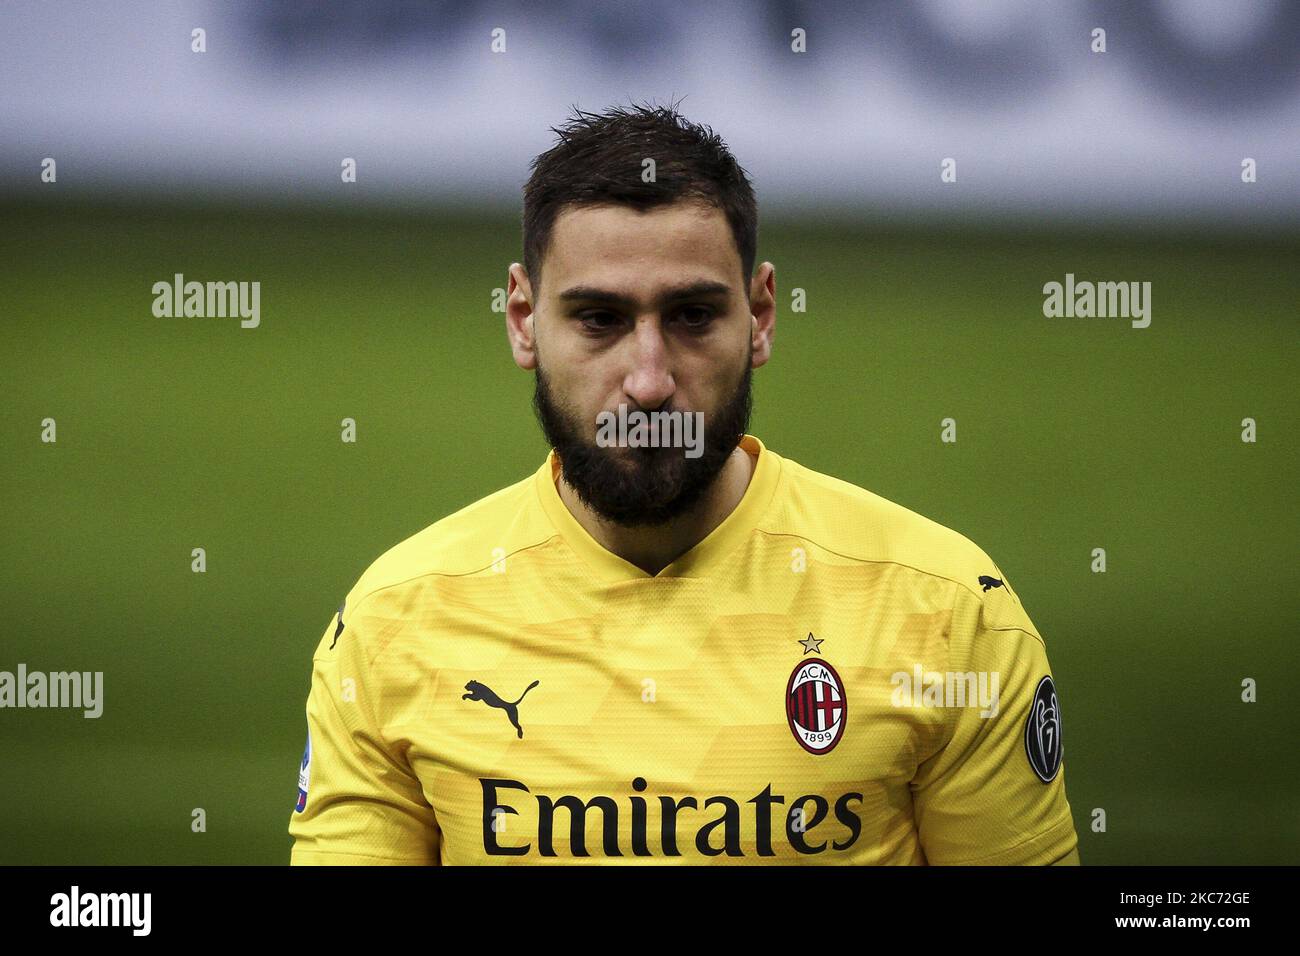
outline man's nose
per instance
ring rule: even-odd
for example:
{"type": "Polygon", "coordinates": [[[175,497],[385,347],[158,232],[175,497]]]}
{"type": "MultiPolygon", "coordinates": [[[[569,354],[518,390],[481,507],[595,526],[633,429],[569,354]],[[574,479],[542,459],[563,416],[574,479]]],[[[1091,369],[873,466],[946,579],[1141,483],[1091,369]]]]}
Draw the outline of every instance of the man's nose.
{"type": "Polygon", "coordinates": [[[671,356],[657,318],[638,320],[631,344],[632,354],[632,366],[624,382],[624,391],[641,409],[652,410],[660,408],[675,392],[675,382],[671,367],[671,356]]]}

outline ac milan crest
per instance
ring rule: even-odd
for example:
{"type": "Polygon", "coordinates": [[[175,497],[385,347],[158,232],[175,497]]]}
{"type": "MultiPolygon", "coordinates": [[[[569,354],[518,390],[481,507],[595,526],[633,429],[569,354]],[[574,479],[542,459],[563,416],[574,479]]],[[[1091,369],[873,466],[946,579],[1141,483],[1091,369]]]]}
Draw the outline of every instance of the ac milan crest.
{"type": "Polygon", "coordinates": [[[804,749],[812,754],[824,754],[832,750],[842,737],[846,723],[847,705],[842,682],[833,667],[820,659],[813,658],[800,661],[791,674],[786,693],[786,710],[791,731],[804,749]]]}

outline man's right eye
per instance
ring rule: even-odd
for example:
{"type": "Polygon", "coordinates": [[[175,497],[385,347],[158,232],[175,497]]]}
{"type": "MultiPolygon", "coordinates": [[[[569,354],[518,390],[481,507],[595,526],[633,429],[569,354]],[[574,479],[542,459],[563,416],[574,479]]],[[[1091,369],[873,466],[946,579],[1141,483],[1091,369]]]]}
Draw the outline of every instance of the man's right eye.
{"type": "Polygon", "coordinates": [[[617,324],[618,318],[613,313],[602,311],[590,311],[579,314],[578,318],[589,331],[605,331],[617,324]]]}

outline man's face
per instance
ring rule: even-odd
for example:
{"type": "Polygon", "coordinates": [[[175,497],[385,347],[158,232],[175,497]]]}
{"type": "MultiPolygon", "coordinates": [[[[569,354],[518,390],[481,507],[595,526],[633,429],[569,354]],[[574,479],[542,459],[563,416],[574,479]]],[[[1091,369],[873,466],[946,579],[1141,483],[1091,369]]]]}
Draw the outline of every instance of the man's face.
{"type": "Polygon", "coordinates": [[[533,303],[533,356],[536,368],[535,407],[545,435],[560,457],[564,476],[581,501],[605,519],[629,527],[664,524],[699,502],[747,429],[751,405],[750,378],[754,362],[754,325],[737,248],[722,210],[694,203],[680,203],[643,212],[625,206],[571,207],[558,215],[544,264],[543,286],[533,303]],[[597,441],[599,413],[617,413],[620,403],[631,411],[702,413],[703,439],[700,457],[688,457],[684,447],[602,447],[597,441]]]}

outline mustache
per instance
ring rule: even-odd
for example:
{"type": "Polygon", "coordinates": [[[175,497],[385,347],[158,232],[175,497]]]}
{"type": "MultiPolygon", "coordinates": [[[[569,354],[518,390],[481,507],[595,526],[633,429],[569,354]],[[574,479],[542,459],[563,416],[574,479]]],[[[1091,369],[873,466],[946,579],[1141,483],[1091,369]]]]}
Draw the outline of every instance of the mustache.
{"type": "MultiPolygon", "coordinates": [[[[709,489],[747,428],[752,407],[751,366],[745,365],[738,385],[703,422],[703,412],[690,412],[677,407],[672,397],[653,409],[624,401],[622,414],[610,411],[587,419],[553,391],[543,365],[538,364],[533,404],[544,434],[555,451],[567,481],[582,502],[605,519],[629,528],[660,525],[692,508],[709,489]],[[659,419],[658,427],[668,426],[675,440],[657,444],[625,444],[622,429],[636,427],[641,440],[646,439],[645,421],[629,422],[628,417],[638,412],[649,419],[668,414],[680,419],[680,430],[668,419],[659,419]],[[612,429],[615,433],[616,443],[606,443],[612,429]],[[693,419],[697,427],[686,428],[693,419]]],[[[659,441],[651,431],[651,442],[659,441]]]]}

